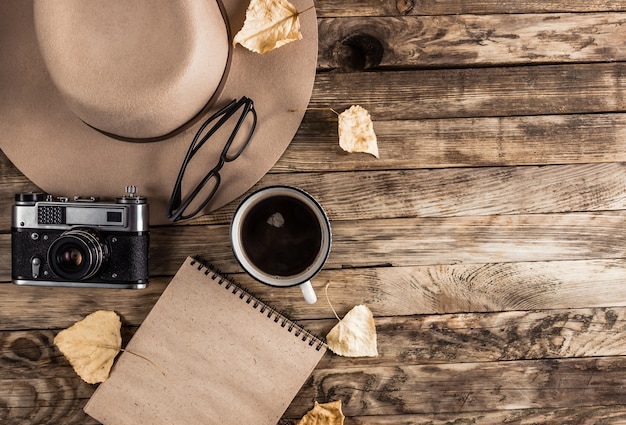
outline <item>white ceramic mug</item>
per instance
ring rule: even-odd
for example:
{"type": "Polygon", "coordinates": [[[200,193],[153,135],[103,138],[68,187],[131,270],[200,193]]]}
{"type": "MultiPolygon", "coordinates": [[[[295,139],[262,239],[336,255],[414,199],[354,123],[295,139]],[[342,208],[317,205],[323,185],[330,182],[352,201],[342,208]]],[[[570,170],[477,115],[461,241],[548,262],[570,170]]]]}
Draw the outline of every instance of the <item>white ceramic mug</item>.
{"type": "Polygon", "coordinates": [[[329,220],[321,205],[310,195],[302,190],[291,186],[269,186],[253,193],[243,200],[236,210],[231,223],[230,235],[233,252],[243,269],[255,279],[265,284],[277,287],[289,287],[299,285],[306,302],[312,304],[316,302],[317,298],[310,281],[322,268],[330,252],[332,238],[329,220]]]}

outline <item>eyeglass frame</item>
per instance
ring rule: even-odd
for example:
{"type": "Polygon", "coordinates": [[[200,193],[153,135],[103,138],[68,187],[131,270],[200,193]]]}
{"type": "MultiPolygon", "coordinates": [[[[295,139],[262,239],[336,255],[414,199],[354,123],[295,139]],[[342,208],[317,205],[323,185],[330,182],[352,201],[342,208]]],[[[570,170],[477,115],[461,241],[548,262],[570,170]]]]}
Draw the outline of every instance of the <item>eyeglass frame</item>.
{"type": "Polygon", "coordinates": [[[238,100],[234,99],[203,122],[195,135],[184,159],[171,195],[167,211],[168,219],[172,222],[189,219],[195,216],[213,199],[221,183],[220,171],[226,163],[236,160],[248,146],[251,140],[257,124],[257,115],[252,99],[244,96],[238,100]],[[217,165],[211,169],[189,195],[182,199],[182,181],[187,167],[194,156],[213,134],[218,130],[243,106],[243,110],[236,124],[220,154],[217,165]],[[248,135],[239,150],[232,155],[228,155],[228,151],[249,113],[252,113],[253,121],[248,135]],[[216,183],[204,201],[191,214],[183,214],[200,192],[213,177],[216,183]],[[220,119],[202,136],[207,126],[219,118],[220,119]]]}

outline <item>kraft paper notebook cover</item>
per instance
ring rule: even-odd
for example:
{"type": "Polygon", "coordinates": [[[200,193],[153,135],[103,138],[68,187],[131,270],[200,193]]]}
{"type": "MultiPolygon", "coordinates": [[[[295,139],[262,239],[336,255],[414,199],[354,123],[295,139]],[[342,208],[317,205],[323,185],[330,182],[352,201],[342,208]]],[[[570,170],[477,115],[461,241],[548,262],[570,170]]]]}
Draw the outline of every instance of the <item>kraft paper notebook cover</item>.
{"type": "Polygon", "coordinates": [[[108,380],[101,384],[85,407],[85,412],[105,425],[144,424],[238,424],[275,425],[326,351],[324,342],[253,296],[229,279],[194,259],[188,258],[179,270],[117,361],[108,380]]]}

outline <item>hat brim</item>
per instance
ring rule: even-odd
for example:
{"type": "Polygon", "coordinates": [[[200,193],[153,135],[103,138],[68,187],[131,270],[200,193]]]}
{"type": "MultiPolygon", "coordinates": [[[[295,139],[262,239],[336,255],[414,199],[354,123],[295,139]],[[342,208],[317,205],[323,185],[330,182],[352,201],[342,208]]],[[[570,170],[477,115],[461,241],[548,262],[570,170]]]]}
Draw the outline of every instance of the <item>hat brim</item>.
{"type": "MultiPolygon", "coordinates": [[[[151,224],[162,224],[168,222],[166,215],[167,204],[181,164],[200,122],[167,140],[147,143],[124,142],[107,136],[84,123],[71,112],[49,77],[39,51],[35,34],[31,1],[0,1],[0,118],[0,148],[19,170],[44,191],[57,196],[95,196],[105,198],[120,196],[128,184],[137,186],[141,195],[148,197],[151,224]]],[[[237,160],[226,165],[221,171],[221,183],[219,191],[206,208],[205,212],[216,209],[237,198],[253,186],[279,159],[295,135],[309,102],[315,77],[318,49],[317,22],[312,0],[291,0],[299,11],[309,10],[299,16],[303,39],[264,54],[253,53],[238,45],[233,49],[229,72],[219,99],[207,116],[231,100],[246,96],[253,100],[258,117],[258,124],[249,146],[237,160]]],[[[193,162],[204,165],[187,169],[192,181],[197,181],[217,163],[224,143],[208,143],[193,162]]],[[[223,0],[232,35],[236,34],[243,24],[249,0],[223,0]]]]}

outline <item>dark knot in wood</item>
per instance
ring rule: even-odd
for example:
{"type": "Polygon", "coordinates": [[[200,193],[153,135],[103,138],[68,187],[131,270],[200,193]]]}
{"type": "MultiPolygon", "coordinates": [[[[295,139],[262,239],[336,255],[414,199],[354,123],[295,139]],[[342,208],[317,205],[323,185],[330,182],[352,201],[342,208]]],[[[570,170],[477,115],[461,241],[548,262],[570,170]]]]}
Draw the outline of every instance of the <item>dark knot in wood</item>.
{"type": "Polygon", "coordinates": [[[26,338],[18,338],[12,342],[10,346],[10,350],[18,357],[26,360],[35,361],[39,360],[42,356],[42,351],[40,347],[36,342],[26,338]]]}
{"type": "Polygon", "coordinates": [[[336,45],[335,52],[336,60],[342,70],[349,71],[357,71],[371,69],[377,67],[382,61],[384,50],[383,44],[376,38],[367,34],[355,34],[344,39],[336,45]]]}

